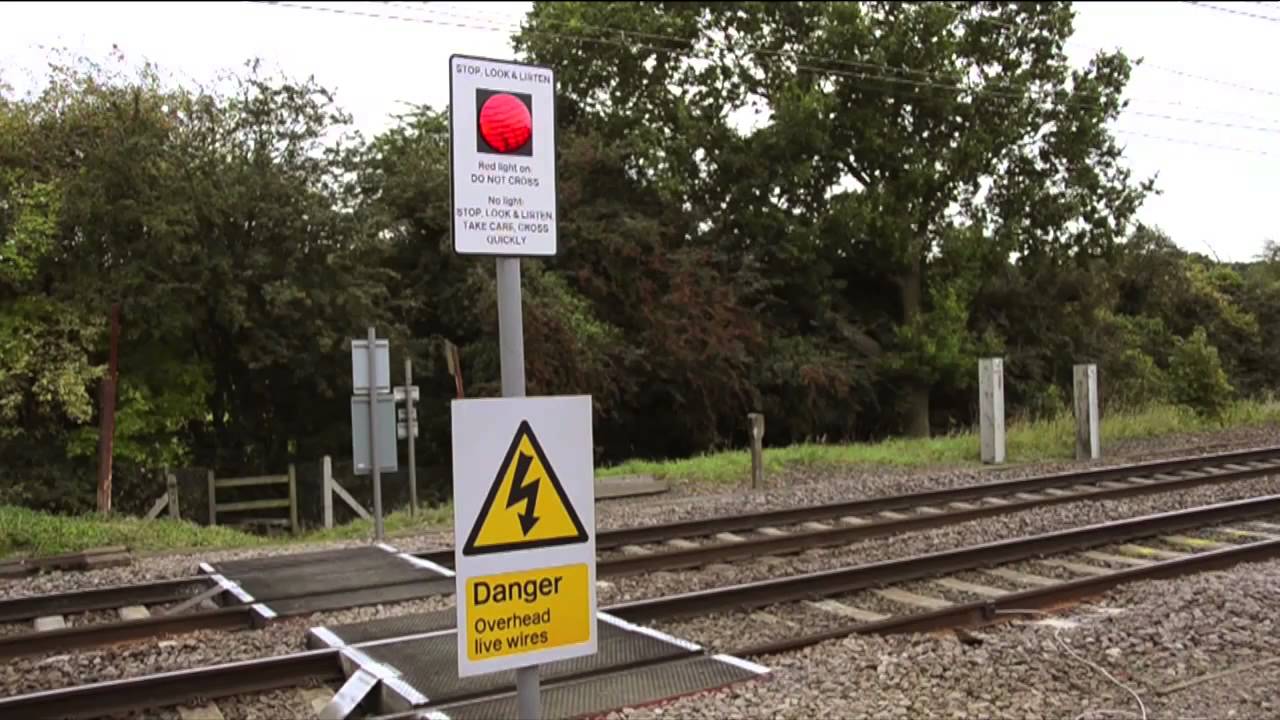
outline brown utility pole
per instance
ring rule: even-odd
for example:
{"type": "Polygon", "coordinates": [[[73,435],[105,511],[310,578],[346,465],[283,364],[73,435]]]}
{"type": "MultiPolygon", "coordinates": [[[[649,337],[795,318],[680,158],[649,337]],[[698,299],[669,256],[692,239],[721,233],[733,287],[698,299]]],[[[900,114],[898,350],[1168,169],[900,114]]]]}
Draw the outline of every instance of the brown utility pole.
{"type": "Polygon", "coordinates": [[[459,354],[456,345],[446,339],[444,342],[444,351],[446,358],[448,372],[452,375],[455,381],[456,396],[459,400],[464,398],[462,374],[459,354]]]}

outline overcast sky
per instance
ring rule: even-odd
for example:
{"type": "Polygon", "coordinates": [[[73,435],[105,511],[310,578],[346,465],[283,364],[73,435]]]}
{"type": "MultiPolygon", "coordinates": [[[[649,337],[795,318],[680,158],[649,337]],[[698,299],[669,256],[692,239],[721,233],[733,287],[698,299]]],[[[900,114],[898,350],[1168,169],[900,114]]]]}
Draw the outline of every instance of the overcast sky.
{"type": "MultiPolygon", "coordinates": [[[[1132,169],[1140,178],[1155,175],[1163,194],[1148,200],[1139,217],[1166,230],[1181,247],[1231,260],[1249,260],[1258,254],[1265,239],[1280,239],[1280,76],[1280,3],[1223,2],[1208,3],[1246,14],[1234,14],[1191,3],[1078,2],[1077,32],[1068,49],[1081,63],[1099,48],[1119,48],[1146,61],[1135,73],[1129,88],[1130,108],[1116,125],[1132,169]]],[[[253,56],[292,76],[314,75],[321,84],[337,91],[340,104],[352,113],[363,132],[377,132],[405,102],[443,106],[447,99],[447,57],[454,52],[510,59],[509,26],[518,22],[529,4],[513,2],[471,3],[429,2],[315,3],[299,0],[298,5],[413,18],[401,20],[250,3],[9,3],[0,4],[0,78],[22,91],[38,83],[48,47],[61,47],[96,58],[105,58],[114,43],[133,61],[148,58],[179,79],[208,80],[221,70],[236,68],[253,56]]]]}

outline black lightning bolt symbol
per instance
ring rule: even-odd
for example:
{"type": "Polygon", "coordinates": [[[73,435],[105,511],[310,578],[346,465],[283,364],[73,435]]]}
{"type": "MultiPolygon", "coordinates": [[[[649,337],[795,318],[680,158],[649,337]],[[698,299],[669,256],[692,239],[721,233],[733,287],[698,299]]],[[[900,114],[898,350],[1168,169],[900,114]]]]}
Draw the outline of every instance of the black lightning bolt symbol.
{"type": "Polygon", "coordinates": [[[513,479],[506,503],[506,507],[510,508],[522,501],[527,501],[524,512],[519,515],[523,533],[526,537],[540,519],[534,514],[537,500],[540,479],[535,479],[527,485],[524,484],[529,468],[534,458],[521,452],[518,457],[513,479]]]}

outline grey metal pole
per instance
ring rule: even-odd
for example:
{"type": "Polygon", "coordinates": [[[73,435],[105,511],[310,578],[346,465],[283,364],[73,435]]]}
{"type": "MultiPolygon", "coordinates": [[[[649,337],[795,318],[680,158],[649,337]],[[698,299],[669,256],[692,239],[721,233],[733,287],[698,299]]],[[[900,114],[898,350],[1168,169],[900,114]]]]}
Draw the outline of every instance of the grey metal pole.
{"type": "Polygon", "coordinates": [[[502,392],[504,397],[524,397],[526,390],[522,320],[521,271],[519,258],[497,258],[497,288],[502,392]]]}
{"type": "Polygon", "coordinates": [[[382,543],[384,535],[380,470],[377,455],[377,440],[378,436],[377,421],[377,402],[378,398],[377,379],[376,331],[372,325],[368,329],[368,366],[369,370],[370,430],[369,447],[373,489],[375,540],[382,543]]]}
{"type": "Polygon", "coordinates": [[[410,495],[410,515],[415,517],[418,504],[418,499],[416,483],[415,436],[416,426],[412,393],[412,378],[411,359],[406,356],[405,363],[406,423],[408,431],[408,471],[410,495]]]}
{"type": "MultiPolygon", "coordinates": [[[[519,258],[497,258],[496,263],[497,292],[502,390],[504,397],[523,397],[526,391],[522,320],[521,274],[519,258]]],[[[516,669],[517,699],[517,712],[519,720],[540,720],[540,684],[539,667],[534,665],[516,669]]]]}
{"type": "Polygon", "coordinates": [[[516,672],[517,694],[517,716],[519,720],[540,720],[540,685],[539,666],[533,665],[526,667],[518,668],[516,672]]]}

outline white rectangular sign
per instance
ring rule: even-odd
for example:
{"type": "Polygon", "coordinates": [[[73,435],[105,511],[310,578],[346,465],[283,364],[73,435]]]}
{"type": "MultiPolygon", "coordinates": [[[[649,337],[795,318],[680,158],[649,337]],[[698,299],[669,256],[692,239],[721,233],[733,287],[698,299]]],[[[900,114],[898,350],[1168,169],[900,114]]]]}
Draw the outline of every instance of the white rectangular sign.
{"type": "MultiPolygon", "coordinates": [[[[368,358],[368,339],[351,339],[351,346],[353,391],[357,395],[368,394],[369,375],[368,358]]],[[[389,340],[381,339],[375,341],[376,382],[379,392],[389,392],[390,383],[389,340]]]]}
{"type": "Polygon", "coordinates": [[[597,651],[595,564],[594,476],[591,401],[589,396],[454,400],[451,405],[452,422],[458,674],[461,678],[593,654],[597,651]]]}
{"type": "Polygon", "coordinates": [[[450,119],[453,241],[455,253],[503,256],[554,256],[557,251],[557,222],[555,152],[554,73],[550,68],[458,55],[450,56],[450,119]]]}

